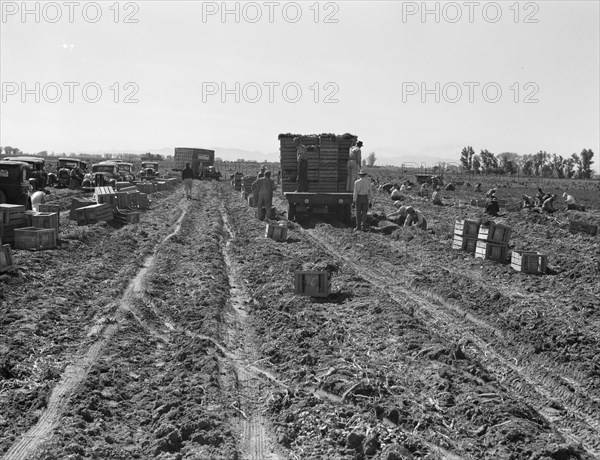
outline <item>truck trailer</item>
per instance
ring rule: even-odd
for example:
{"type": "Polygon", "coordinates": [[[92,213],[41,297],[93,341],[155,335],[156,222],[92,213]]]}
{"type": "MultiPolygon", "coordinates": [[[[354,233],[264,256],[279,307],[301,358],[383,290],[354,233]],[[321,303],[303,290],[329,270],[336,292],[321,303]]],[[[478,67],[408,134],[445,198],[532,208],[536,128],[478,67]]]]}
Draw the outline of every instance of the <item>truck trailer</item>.
{"type": "Polygon", "coordinates": [[[196,178],[200,178],[204,177],[211,166],[214,168],[214,162],[215,154],[214,150],[201,149],[197,148],[180,148],[175,148],[174,155],[175,166],[172,170],[177,171],[181,171],[185,168],[185,164],[189,162],[196,178]]]}
{"type": "Polygon", "coordinates": [[[356,142],[357,136],[348,133],[342,135],[328,134],[312,135],[290,134],[279,134],[282,187],[282,191],[288,202],[288,220],[296,220],[311,214],[325,214],[332,215],[345,222],[352,222],[351,208],[353,197],[352,191],[346,190],[347,172],[347,165],[350,147],[356,142]],[[308,175],[308,192],[297,192],[297,176],[298,166],[296,145],[294,141],[296,137],[300,138],[300,143],[307,147],[308,175]]]}

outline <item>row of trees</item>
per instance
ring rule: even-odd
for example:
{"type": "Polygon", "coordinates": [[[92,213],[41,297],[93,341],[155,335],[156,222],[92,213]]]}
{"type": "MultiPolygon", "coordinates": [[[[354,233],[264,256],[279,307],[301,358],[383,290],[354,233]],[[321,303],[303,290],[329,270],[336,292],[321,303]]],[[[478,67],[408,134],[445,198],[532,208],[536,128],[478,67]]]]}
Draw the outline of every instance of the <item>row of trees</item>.
{"type": "Polygon", "coordinates": [[[521,155],[514,153],[507,152],[495,155],[487,150],[482,150],[477,155],[471,146],[462,148],[460,161],[464,170],[478,174],[493,174],[500,175],[507,174],[511,175],[520,173],[526,176],[589,179],[594,175],[591,167],[594,154],[591,149],[583,149],[580,154],[574,153],[568,157],[556,154],[549,154],[545,151],[540,151],[535,154],[527,154],[521,155]]]}

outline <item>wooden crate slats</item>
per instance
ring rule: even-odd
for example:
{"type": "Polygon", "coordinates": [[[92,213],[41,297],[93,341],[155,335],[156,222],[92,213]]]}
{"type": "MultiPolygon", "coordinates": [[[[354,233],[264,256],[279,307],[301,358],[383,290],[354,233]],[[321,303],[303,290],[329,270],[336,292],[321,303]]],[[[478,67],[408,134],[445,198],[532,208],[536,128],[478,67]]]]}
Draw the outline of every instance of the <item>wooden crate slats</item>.
{"type": "Polygon", "coordinates": [[[508,244],[504,243],[498,243],[487,241],[482,240],[478,240],[476,245],[475,254],[475,258],[481,258],[485,260],[491,260],[501,262],[506,262],[508,255],[508,244]]]}
{"type": "Polygon", "coordinates": [[[501,224],[491,223],[488,225],[480,225],[477,239],[496,243],[508,243],[510,237],[511,231],[510,227],[501,224]]]}
{"type": "Polygon", "coordinates": [[[514,250],[511,255],[511,267],[516,270],[524,273],[543,274],[546,272],[547,264],[547,256],[535,251],[514,250]]]}
{"type": "Polygon", "coordinates": [[[57,236],[55,228],[50,229],[33,227],[23,227],[15,230],[15,239],[14,244],[15,248],[35,251],[38,250],[51,249],[56,247],[57,243],[57,236]]]}
{"type": "Polygon", "coordinates": [[[12,252],[10,244],[3,244],[2,245],[0,241],[0,272],[4,272],[14,268],[14,264],[12,256],[12,252]]]}
{"type": "Polygon", "coordinates": [[[27,208],[23,205],[5,204],[0,204],[0,225],[11,225],[23,223],[24,219],[24,214],[27,208]]]}
{"type": "Polygon", "coordinates": [[[294,276],[295,294],[313,297],[328,297],[331,288],[330,283],[330,273],[327,271],[295,271],[294,276]]]}
{"type": "Polygon", "coordinates": [[[463,236],[455,234],[454,237],[452,247],[453,249],[462,250],[474,254],[476,249],[477,243],[477,239],[471,237],[463,236]]]}
{"type": "Polygon", "coordinates": [[[454,233],[457,235],[474,238],[476,239],[478,237],[479,229],[480,225],[478,221],[468,220],[457,220],[455,223],[454,233]]]}
{"type": "Polygon", "coordinates": [[[265,237],[272,239],[279,242],[286,241],[287,239],[287,233],[288,229],[286,225],[267,224],[266,226],[265,237]]]}
{"type": "Polygon", "coordinates": [[[587,234],[595,237],[598,233],[598,225],[594,224],[590,224],[585,222],[573,221],[569,221],[569,231],[574,234],[578,233],[582,233],[587,234]]]}

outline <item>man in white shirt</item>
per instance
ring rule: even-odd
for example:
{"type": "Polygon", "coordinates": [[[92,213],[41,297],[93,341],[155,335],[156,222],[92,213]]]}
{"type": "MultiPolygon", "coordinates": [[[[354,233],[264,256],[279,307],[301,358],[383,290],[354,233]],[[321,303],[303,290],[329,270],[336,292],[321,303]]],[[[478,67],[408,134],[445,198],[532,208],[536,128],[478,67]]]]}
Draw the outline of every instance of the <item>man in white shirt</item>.
{"type": "Polygon", "coordinates": [[[347,179],[346,190],[351,191],[354,183],[357,179],[357,174],[359,169],[361,165],[362,158],[361,157],[362,154],[361,149],[363,142],[359,140],[354,146],[350,147],[349,154],[349,159],[347,163],[347,179]]]}
{"type": "Polygon", "coordinates": [[[409,227],[413,226],[423,230],[427,230],[427,223],[421,211],[417,210],[412,207],[409,207],[406,209],[407,213],[407,217],[404,224],[405,227],[409,227]]]}
{"type": "Polygon", "coordinates": [[[567,209],[570,210],[582,210],[581,206],[577,205],[577,204],[573,196],[565,192],[564,194],[563,192],[563,198],[565,198],[565,202],[567,205],[567,209]]]}
{"type": "Polygon", "coordinates": [[[359,179],[354,182],[353,195],[353,204],[356,209],[356,226],[355,230],[366,230],[366,222],[368,210],[371,205],[372,193],[371,183],[369,179],[367,179],[367,172],[361,169],[359,173],[358,172],[359,179]]]}

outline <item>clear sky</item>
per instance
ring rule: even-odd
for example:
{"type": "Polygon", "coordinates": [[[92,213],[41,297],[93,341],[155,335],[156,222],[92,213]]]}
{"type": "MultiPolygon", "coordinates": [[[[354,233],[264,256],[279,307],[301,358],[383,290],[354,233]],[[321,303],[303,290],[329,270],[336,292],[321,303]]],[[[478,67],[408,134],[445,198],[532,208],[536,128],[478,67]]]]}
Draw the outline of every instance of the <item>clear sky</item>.
{"type": "Polygon", "coordinates": [[[145,150],[179,146],[236,148],[267,153],[278,152],[278,133],[352,132],[364,141],[364,150],[390,162],[457,160],[464,145],[493,152],[535,153],[540,150],[566,155],[591,147],[597,167],[600,148],[600,1],[468,2],[339,1],[335,2],[203,2],[197,1],[77,2],[2,2],[0,76],[2,86],[0,145],[11,145],[31,154],[38,151],[73,152],[112,150],[145,150]]]}

